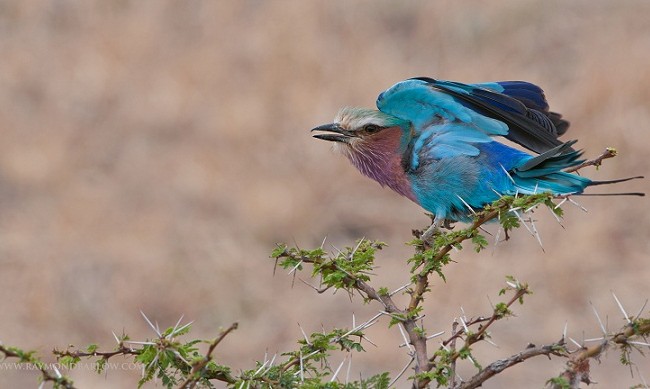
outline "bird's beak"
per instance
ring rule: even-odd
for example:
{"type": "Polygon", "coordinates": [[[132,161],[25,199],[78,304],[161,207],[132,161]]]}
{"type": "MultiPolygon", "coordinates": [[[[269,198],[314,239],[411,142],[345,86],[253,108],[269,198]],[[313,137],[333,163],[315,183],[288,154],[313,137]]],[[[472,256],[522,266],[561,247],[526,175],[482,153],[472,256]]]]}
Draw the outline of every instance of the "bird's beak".
{"type": "Polygon", "coordinates": [[[352,131],[347,130],[341,126],[337,123],[332,123],[319,126],[310,130],[312,131],[327,132],[325,133],[312,135],[315,138],[330,141],[345,143],[349,143],[352,137],[356,137],[356,134],[352,131]]]}

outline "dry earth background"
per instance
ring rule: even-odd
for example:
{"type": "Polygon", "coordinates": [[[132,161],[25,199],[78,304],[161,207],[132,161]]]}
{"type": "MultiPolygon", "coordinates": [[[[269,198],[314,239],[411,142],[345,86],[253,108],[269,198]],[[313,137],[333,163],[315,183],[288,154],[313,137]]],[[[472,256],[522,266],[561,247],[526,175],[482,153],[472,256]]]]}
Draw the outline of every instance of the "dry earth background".
{"type": "MultiPolygon", "coordinates": [[[[410,230],[428,222],[421,209],[358,174],[324,142],[311,139],[308,129],[329,121],[341,105],[372,106],[378,92],[411,75],[474,82],[507,79],[528,79],[544,87],[553,107],[573,122],[567,139],[577,138],[592,158],[606,146],[616,146],[622,155],[588,174],[599,180],[648,173],[650,105],[650,1],[442,1],[438,2],[254,1],[0,1],[0,341],[46,353],[53,347],[96,342],[106,349],[115,346],[111,332],[127,331],[135,340],[153,336],[138,312],[142,310],[166,328],[183,316],[195,321],[193,336],[208,338],[236,320],[241,327],[218,348],[217,359],[238,368],[249,368],[265,354],[290,350],[301,335],[297,322],[307,331],[350,325],[353,311],[359,321],[373,316],[378,307],[351,303],[345,293],[319,295],[280,272],[274,276],[268,255],[278,240],[316,247],[326,235],[332,245],[343,246],[362,236],[382,239],[391,245],[379,256],[378,285],[398,287],[408,278],[403,259],[409,255],[410,230]]],[[[481,347],[478,351],[482,363],[517,352],[529,342],[542,343],[558,340],[566,321],[574,338],[597,336],[599,331],[588,301],[593,301],[612,329],[624,323],[609,292],[613,289],[629,310],[636,312],[650,294],[650,217],[646,198],[582,198],[588,214],[569,206],[564,230],[545,212],[538,223],[546,252],[524,231],[515,232],[515,239],[478,255],[461,252],[447,271],[448,285],[436,281],[426,306],[429,331],[447,330],[462,306],[468,314],[487,314],[506,273],[529,282],[535,293],[513,319],[497,324],[494,339],[500,348],[481,347]]],[[[379,347],[354,358],[353,371],[367,376],[387,369],[395,373],[407,359],[399,334],[380,323],[368,335],[379,347]]],[[[563,361],[542,359],[513,368],[487,384],[487,388],[538,387],[562,369],[563,361]]],[[[139,372],[109,371],[107,378],[79,369],[70,373],[80,387],[135,387],[139,372]]],[[[626,387],[639,382],[617,363],[618,355],[612,352],[592,376],[601,388],[626,387]]],[[[0,375],[0,387],[36,387],[36,374],[4,370],[0,375]]],[[[647,180],[618,186],[618,190],[650,191],[647,180]]],[[[650,381],[650,359],[637,359],[646,381],[650,381]]]]}

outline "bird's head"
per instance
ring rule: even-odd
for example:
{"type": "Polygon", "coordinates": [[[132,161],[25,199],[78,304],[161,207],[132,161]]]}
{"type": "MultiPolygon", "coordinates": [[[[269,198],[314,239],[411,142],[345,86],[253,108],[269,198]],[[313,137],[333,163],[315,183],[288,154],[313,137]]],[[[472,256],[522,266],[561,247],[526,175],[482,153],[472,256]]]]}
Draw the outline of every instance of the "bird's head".
{"type": "Polygon", "coordinates": [[[320,126],[311,130],[318,132],[314,137],[320,139],[334,142],[337,149],[349,159],[351,163],[365,175],[415,201],[415,197],[406,178],[402,164],[402,157],[412,136],[410,122],[400,119],[377,110],[362,108],[343,108],[337,115],[333,123],[320,126]]]}
{"type": "MultiPolygon", "coordinates": [[[[347,107],[340,110],[333,123],[322,125],[310,130],[318,132],[314,137],[320,139],[335,142],[340,146],[340,150],[346,154],[355,151],[359,152],[369,148],[375,148],[383,145],[397,147],[401,144],[402,137],[411,126],[408,122],[374,109],[347,107]]],[[[393,152],[398,151],[393,147],[393,152]]]]}

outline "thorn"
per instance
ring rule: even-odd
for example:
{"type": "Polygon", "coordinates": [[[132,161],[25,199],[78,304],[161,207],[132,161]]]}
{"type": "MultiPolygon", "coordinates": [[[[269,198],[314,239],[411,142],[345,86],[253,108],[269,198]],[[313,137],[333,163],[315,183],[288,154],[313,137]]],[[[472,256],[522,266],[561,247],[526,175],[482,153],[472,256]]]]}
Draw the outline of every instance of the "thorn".
{"type": "Polygon", "coordinates": [[[592,302],[590,300],[590,306],[591,304],[594,313],[598,321],[603,334],[604,335],[608,334],[603,323],[592,302]]]}
{"type": "Polygon", "coordinates": [[[118,345],[120,345],[121,342],[120,341],[117,335],[112,331],[111,331],[118,345]]]}
{"type": "Polygon", "coordinates": [[[645,379],[641,373],[639,369],[638,364],[636,367],[637,373],[642,383],[646,389],[650,389],[650,388],[647,383],[645,379]]]}
{"type": "Polygon", "coordinates": [[[517,211],[518,210],[514,208],[509,210],[510,212],[514,213],[522,224],[528,231],[531,235],[534,235],[534,233],[528,226],[524,220],[521,216],[517,211]]]}
{"type": "Polygon", "coordinates": [[[319,351],[320,353],[320,350],[316,350],[308,354],[303,358],[306,359],[318,353],[319,351]]]}
{"type": "Polygon", "coordinates": [[[182,313],[179,319],[173,328],[171,332],[173,334],[176,330],[178,326],[184,317],[184,316],[182,313]]]}
{"type": "Polygon", "coordinates": [[[533,219],[532,218],[528,219],[530,220],[531,226],[534,232],[534,236],[535,236],[543,252],[545,252],[542,241],[541,242],[541,237],[536,228],[536,226],[533,219]]]}
{"type": "Polygon", "coordinates": [[[566,196],[565,198],[564,198],[556,205],[555,205],[554,209],[557,209],[561,207],[567,200],[566,196]]]}
{"type": "Polygon", "coordinates": [[[505,173],[510,180],[513,184],[516,184],[514,180],[508,171],[504,168],[502,164],[499,164],[501,168],[505,173]]]}
{"type": "Polygon", "coordinates": [[[349,259],[351,260],[356,252],[364,241],[365,241],[365,237],[361,238],[356,246],[352,251],[350,254],[350,258],[349,259]]]}
{"type": "Polygon", "coordinates": [[[128,340],[123,342],[130,344],[148,345],[156,345],[156,343],[148,341],[132,341],[128,340]]]}
{"type": "Polygon", "coordinates": [[[425,338],[428,340],[442,335],[446,332],[444,331],[440,331],[440,332],[430,335],[425,338]]]}
{"type": "Polygon", "coordinates": [[[536,204],[524,210],[524,213],[527,213],[531,211],[532,210],[536,209],[539,205],[540,204],[536,204]]]}
{"type": "Polygon", "coordinates": [[[397,289],[392,292],[389,293],[389,297],[391,297],[397,293],[413,284],[414,283],[410,282],[406,284],[397,289]]]}
{"type": "Polygon", "coordinates": [[[632,322],[629,317],[618,298],[617,297],[614,293],[615,292],[611,291],[612,295],[618,305],[618,306],[622,313],[623,313],[624,317],[628,323],[629,324],[633,323],[632,322]]]}
{"type": "Polygon", "coordinates": [[[492,341],[489,337],[485,337],[481,340],[483,340],[487,342],[497,348],[500,348],[497,344],[492,341]]]}
{"type": "Polygon", "coordinates": [[[382,315],[386,315],[399,320],[403,320],[403,318],[401,318],[393,314],[386,311],[379,311],[382,315]]]}
{"type": "Polygon", "coordinates": [[[400,374],[399,372],[388,385],[389,388],[393,386],[396,382],[405,372],[408,369],[415,359],[416,358],[412,357],[411,358],[409,361],[400,372],[400,374]]]}
{"type": "Polygon", "coordinates": [[[152,324],[152,323],[144,313],[141,309],[140,312],[141,314],[149,325],[159,337],[163,337],[162,336],[158,328],[152,324]]]}
{"type": "Polygon", "coordinates": [[[346,356],[340,364],[336,370],[333,374],[330,380],[330,382],[334,382],[339,372],[343,366],[346,361],[348,357],[347,354],[346,356]]]}
{"type": "Polygon", "coordinates": [[[349,383],[349,379],[351,370],[352,360],[353,355],[351,352],[349,355],[349,361],[347,370],[346,375],[345,383],[346,385],[349,383]]]}
{"type": "Polygon", "coordinates": [[[271,360],[267,368],[262,375],[266,375],[271,368],[272,368],[277,355],[277,353],[276,353],[271,360]]]}
{"type": "Polygon", "coordinates": [[[478,228],[481,232],[486,234],[490,236],[494,236],[493,234],[486,229],[481,226],[478,226],[478,228]]]}
{"type": "Polygon", "coordinates": [[[376,347],[378,347],[375,343],[370,340],[366,335],[362,335],[361,337],[364,341],[365,340],[372,345],[376,347]]]}
{"type": "Polygon", "coordinates": [[[302,259],[301,261],[297,262],[299,263],[295,265],[288,273],[288,275],[290,275],[296,271],[303,263],[302,259]]]}
{"type": "Polygon", "coordinates": [[[570,337],[567,338],[573,343],[580,349],[584,348],[585,347],[581,345],[576,341],[572,338],[570,337]]]}
{"type": "Polygon", "coordinates": [[[491,306],[491,307],[494,312],[495,307],[488,294],[486,297],[488,301],[491,306]]]}
{"type": "Polygon", "coordinates": [[[645,308],[648,303],[648,299],[647,298],[639,311],[635,317],[635,320],[639,318],[645,308]]]}
{"type": "Polygon", "coordinates": [[[588,212],[588,210],[578,203],[569,197],[567,197],[567,200],[571,203],[578,207],[585,212],[588,212]]]}
{"type": "Polygon", "coordinates": [[[503,229],[499,226],[496,234],[495,235],[495,241],[492,252],[492,255],[494,255],[496,249],[500,241],[499,241],[502,230],[503,229]]]}
{"type": "Polygon", "coordinates": [[[159,353],[157,353],[154,358],[147,366],[147,368],[149,368],[155,365],[156,361],[157,362],[159,358],[159,353]]]}
{"type": "Polygon", "coordinates": [[[464,329],[466,334],[470,333],[469,332],[469,330],[466,324],[464,319],[461,317],[459,317],[459,319],[464,329]]]}
{"type": "Polygon", "coordinates": [[[561,220],[559,216],[554,213],[550,208],[546,207],[556,220],[560,226],[564,229],[565,229],[565,226],[563,225],[561,220]]]}
{"type": "Polygon", "coordinates": [[[598,338],[594,338],[584,339],[583,342],[593,342],[605,340],[605,338],[604,337],[600,337],[598,338]]]}
{"type": "Polygon", "coordinates": [[[332,244],[332,248],[336,251],[337,251],[337,255],[340,255],[344,253],[340,250],[340,249],[333,245],[332,244]]]}
{"type": "Polygon", "coordinates": [[[354,327],[346,333],[337,338],[340,339],[349,335],[356,331],[365,329],[377,323],[378,321],[377,319],[384,313],[380,312],[367,321],[355,327],[354,327]]]}
{"type": "Polygon", "coordinates": [[[300,330],[301,331],[304,338],[307,344],[307,345],[311,346],[312,345],[303,329],[302,328],[300,324],[301,323],[297,323],[300,330]]]}
{"type": "MultiPolygon", "coordinates": [[[[490,189],[500,198],[503,197],[503,194],[500,193],[493,188],[490,189]]],[[[515,196],[519,195],[518,194],[518,188],[516,194],[515,196]]]]}
{"type": "Polygon", "coordinates": [[[314,290],[319,294],[321,294],[330,289],[327,287],[319,289],[305,281],[299,277],[298,278],[299,282],[300,281],[314,290]]]}
{"type": "Polygon", "coordinates": [[[645,346],[650,347],[650,343],[635,341],[627,341],[627,343],[632,344],[643,346],[645,346]]]}
{"type": "Polygon", "coordinates": [[[192,364],[185,359],[177,350],[172,350],[175,355],[186,364],[191,367],[192,367],[192,364]]]}
{"type": "Polygon", "coordinates": [[[178,333],[183,331],[185,329],[193,324],[193,321],[191,321],[186,324],[175,330],[174,330],[169,334],[170,338],[173,338],[174,335],[178,333]]]}
{"type": "Polygon", "coordinates": [[[568,322],[569,321],[565,321],[565,325],[563,331],[562,339],[565,340],[567,338],[568,322]]]}
{"type": "Polygon", "coordinates": [[[476,215],[476,213],[474,209],[460,196],[458,195],[456,195],[465,206],[470,210],[471,214],[476,215]]]}
{"type": "Polygon", "coordinates": [[[327,236],[325,236],[320,246],[321,249],[323,249],[326,241],[327,240],[327,236]]]}
{"type": "Polygon", "coordinates": [[[301,382],[304,382],[303,362],[303,358],[302,351],[300,351],[300,361],[299,359],[300,365],[300,370],[299,370],[301,382]]]}
{"type": "MultiPolygon", "coordinates": [[[[403,344],[412,352],[414,352],[414,348],[410,343],[403,328],[401,327],[403,327],[402,323],[399,323],[398,327],[405,343],[403,344]]],[[[402,347],[401,344],[400,347],[402,347]]]]}

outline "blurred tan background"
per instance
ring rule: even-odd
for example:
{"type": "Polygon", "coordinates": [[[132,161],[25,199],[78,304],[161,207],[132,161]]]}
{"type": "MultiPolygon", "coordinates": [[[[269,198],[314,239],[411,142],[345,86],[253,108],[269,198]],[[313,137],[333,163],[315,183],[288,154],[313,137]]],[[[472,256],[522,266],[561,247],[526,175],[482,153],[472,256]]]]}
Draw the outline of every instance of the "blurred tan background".
{"type": "MultiPolygon", "coordinates": [[[[578,138],[588,157],[597,156],[606,145],[618,148],[621,156],[585,173],[598,180],[648,173],[650,130],[650,1],[445,1],[435,2],[259,1],[0,1],[0,341],[48,354],[52,348],[96,342],[105,350],[115,347],[111,330],[141,340],[153,335],[139,313],[140,309],[163,327],[173,326],[181,315],[194,322],[193,336],[208,338],[236,320],[241,326],[216,351],[218,361],[240,368],[250,368],[265,355],[290,350],[301,335],[297,322],[308,332],[351,325],[353,312],[358,323],[376,314],[378,305],[361,306],[344,293],[320,295],[280,271],[274,276],[269,253],[279,240],[314,248],[327,236],[327,247],[341,247],[362,236],[387,241],[391,246],[378,256],[377,286],[399,287],[406,281],[409,232],[429,222],[419,207],[364,178],[325,143],[311,138],[308,129],[330,121],[342,105],[373,106],[377,94],[402,78],[425,76],[469,82],[515,79],[532,81],[544,87],[553,109],[563,113],[573,124],[565,139],[578,138]]],[[[646,198],[579,198],[587,213],[569,205],[563,230],[546,211],[540,212],[538,225],[546,252],[526,231],[516,231],[512,240],[477,255],[467,250],[447,269],[447,285],[435,279],[424,322],[430,333],[447,330],[463,308],[468,315],[488,314],[507,273],[529,282],[535,293],[513,318],[494,326],[494,340],[500,347],[480,346],[475,349],[483,365],[523,349],[528,342],[539,344],[559,339],[566,321],[574,339],[600,335],[588,301],[592,301],[612,330],[624,323],[610,292],[614,291],[632,315],[650,295],[650,217],[646,198]]],[[[382,322],[369,330],[368,354],[354,356],[353,374],[367,376],[389,369],[394,375],[408,359],[399,333],[382,322]]],[[[487,383],[486,388],[538,387],[562,370],[563,360],[542,358],[511,369],[487,383]]],[[[628,387],[641,381],[617,364],[618,354],[612,351],[591,376],[602,388],[628,387]]],[[[80,387],[135,387],[139,372],[109,371],[106,377],[79,369],[70,373],[80,387]]],[[[37,374],[2,370],[1,387],[36,387],[37,374]]],[[[647,179],[598,191],[650,191],[647,179]]],[[[650,359],[635,358],[646,381],[650,381],[650,359]]]]}

